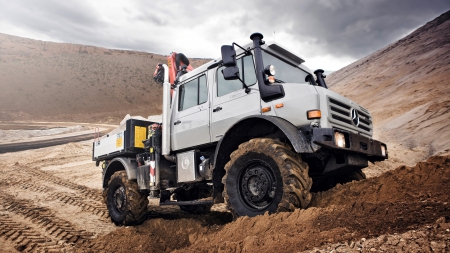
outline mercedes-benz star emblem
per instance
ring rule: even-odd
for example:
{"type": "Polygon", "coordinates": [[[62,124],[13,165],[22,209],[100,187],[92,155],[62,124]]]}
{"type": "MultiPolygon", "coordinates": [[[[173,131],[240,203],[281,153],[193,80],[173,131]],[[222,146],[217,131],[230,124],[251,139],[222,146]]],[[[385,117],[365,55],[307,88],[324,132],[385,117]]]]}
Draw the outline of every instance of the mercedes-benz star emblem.
{"type": "Polygon", "coordinates": [[[356,126],[358,126],[360,122],[359,116],[357,110],[356,111],[353,107],[351,111],[351,116],[353,124],[356,126]]]}

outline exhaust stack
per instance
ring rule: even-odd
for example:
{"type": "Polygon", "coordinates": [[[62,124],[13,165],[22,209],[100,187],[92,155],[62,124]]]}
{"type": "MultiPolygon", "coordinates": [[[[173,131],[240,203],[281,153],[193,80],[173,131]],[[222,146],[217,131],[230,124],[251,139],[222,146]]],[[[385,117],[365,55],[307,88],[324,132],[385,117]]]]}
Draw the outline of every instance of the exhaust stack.
{"type": "Polygon", "coordinates": [[[314,71],[315,76],[316,74],[317,79],[317,83],[321,86],[327,89],[328,89],[324,79],[325,78],[327,77],[324,74],[323,76],[324,70],[320,69],[318,69],[314,71]]]}
{"type": "Polygon", "coordinates": [[[171,94],[171,85],[169,82],[169,69],[167,65],[163,63],[164,72],[163,95],[163,103],[162,110],[163,108],[162,121],[162,155],[169,155],[171,150],[170,143],[170,121],[171,109],[170,105],[171,97],[170,92],[171,94]]]}

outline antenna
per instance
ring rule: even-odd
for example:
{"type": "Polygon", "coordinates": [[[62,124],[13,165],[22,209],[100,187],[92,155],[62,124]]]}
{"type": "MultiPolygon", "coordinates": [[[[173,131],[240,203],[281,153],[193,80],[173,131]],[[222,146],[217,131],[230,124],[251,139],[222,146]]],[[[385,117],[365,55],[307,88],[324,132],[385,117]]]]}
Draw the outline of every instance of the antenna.
{"type": "Polygon", "coordinates": [[[275,30],[273,33],[274,43],[275,41],[275,30]]]}

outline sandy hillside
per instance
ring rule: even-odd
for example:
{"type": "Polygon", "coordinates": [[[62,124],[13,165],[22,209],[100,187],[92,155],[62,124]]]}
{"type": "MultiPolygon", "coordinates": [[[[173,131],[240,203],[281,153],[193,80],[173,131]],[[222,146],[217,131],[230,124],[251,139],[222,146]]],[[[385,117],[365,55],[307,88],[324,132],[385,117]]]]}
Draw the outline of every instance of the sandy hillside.
{"type": "MultiPolygon", "coordinates": [[[[166,62],[166,56],[142,52],[109,49],[90,46],[40,41],[13,36],[0,33],[0,87],[2,91],[0,95],[0,120],[37,120],[91,122],[107,121],[117,123],[127,114],[148,116],[161,113],[161,86],[153,81],[152,77],[156,64],[160,62],[166,62]]],[[[197,59],[191,59],[191,64],[196,67],[202,64],[207,60],[197,59]]],[[[190,52],[183,52],[188,56],[190,52]]]]}
{"type": "Polygon", "coordinates": [[[410,149],[422,149],[427,156],[448,151],[450,147],[450,34],[450,12],[447,12],[423,26],[404,38],[333,73],[327,78],[330,88],[359,103],[368,109],[373,114],[375,129],[375,137],[393,143],[399,143],[410,149]]]}

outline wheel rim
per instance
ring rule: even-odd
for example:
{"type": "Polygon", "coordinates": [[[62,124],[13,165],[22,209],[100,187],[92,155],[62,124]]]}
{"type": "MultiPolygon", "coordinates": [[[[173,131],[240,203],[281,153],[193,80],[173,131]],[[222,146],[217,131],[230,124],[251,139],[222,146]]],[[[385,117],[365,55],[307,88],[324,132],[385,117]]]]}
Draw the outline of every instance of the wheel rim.
{"type": "Polygon", "coordinates": [[[114,207],[117,212],[122,213],[125,211],[126,201],[126,194],[125,189],[122,185],[115,190],[113,197],[114,207]]]}
{"type": "Polygon", "coordinates": [[[239,180],[239,194],[241,198],[250,209],[254,209],[261,210],[266,208],[270,206],[274,199],[276,191],[277,181],[272,169],[268,164],[261,161],[256,162],[252,162],[246,165],[242,171],[239,180]]]}

